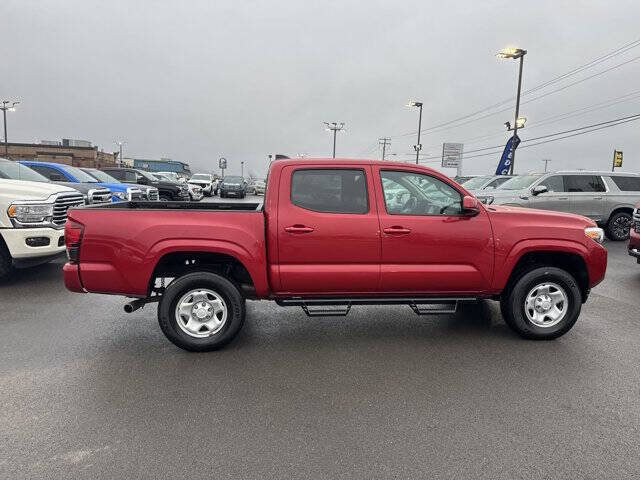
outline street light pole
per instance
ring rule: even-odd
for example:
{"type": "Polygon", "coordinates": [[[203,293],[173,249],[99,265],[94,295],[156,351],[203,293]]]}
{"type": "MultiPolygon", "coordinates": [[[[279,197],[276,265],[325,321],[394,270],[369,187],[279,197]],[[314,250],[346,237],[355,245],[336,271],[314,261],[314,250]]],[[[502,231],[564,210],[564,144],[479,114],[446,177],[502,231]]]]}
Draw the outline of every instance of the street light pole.
{"type": "Polygon", "coordinates": [[[333,133],[333,143],[332,158],[335,158],[336,154],[336,136],[338,131],[342,131],[344,128],[344,122],[340,122],[338,125],[338,122],[324,122],[326,126],[326,130],[328,131],[332,131],[333,133]]]}
{"type": "Polygon", "coordinates": [[[417,139],[417,143],[414,147],[416,154],[416,164],[420,163],[419,162],[419,157],[422,146],[420,142],[421,130],[421,124],[423,104],[422,102],[412,101],[407,104],[407,106],[412,107],[418,107],[419,109],[418,135],[417,139]]]}
{"type": "Polygon", "coordinates": [[[511,157],[510,174],[513,174],[514,170],[516,142],[518,127],[519,110],[520,102],[523,65],[524,56],[526,55],[527,51],[519,48],[507,48],[498,53],[498,58],[504,58],[519,59],[519,69],[517,91],[515,114],[511,150],[511,157]]]}
{"type": "Polygon", "coordinates": [[[123,163],[123,145],[127,143],[122,141],[117,141],[113,143],[116,143],[119,147],[119,160],[118,162],[120,167],[122,167],[123,163]]]}
{"type": "Polygon", "coordinates": [[[244,161],[241,161],[241,177],[244,178],[244,161]]]}
{"type": "Polygon", "coordinates": [[[5,100],[1,102],[2,104],[0,108],[3,112],[4,137],[5,151],[5,157],[9,158],[8,157],[8,145],[7,124],[7,119],[6,114],[7,110],[10,111],[15,111],[15,106],[21,102],[14,102],[5,100]]]}
{"type": "Polygon", "coordinates": [[[541,160],[545,163],[544,172],[547,172],[548,162],[552,161],[550,160],[552,159],[543,159],[541,160]]]}

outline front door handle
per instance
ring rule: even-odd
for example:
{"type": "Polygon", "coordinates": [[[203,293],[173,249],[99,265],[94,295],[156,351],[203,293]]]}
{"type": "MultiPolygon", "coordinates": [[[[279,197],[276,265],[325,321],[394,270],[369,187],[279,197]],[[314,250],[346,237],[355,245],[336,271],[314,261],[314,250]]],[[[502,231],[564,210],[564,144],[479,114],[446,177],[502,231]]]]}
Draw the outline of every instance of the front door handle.
{"type": "Polygon", "coordinates": [[[292,233],[310,233],[314,231],[315,230],[311,227],[297,224],[296,225],[290,226],[284,228],[285,232],[292,233]]]}
{"type": "Polygon", "coordinates": [[[601,196],[597,196],[599,197],[594,197],[594,200],[601,200],[604,198],[601,196]]]}
{"type": "Polygon", "coordinates": [[[568,200],[568,197],[558,197],[558,200],[568,200]]]}
{"type": "Polygon", "coordinates": [[[383,229],[383,232],[387,234],[394,235],[402,235],[411,233],[410,229],[399,226],[394,226],[387,228],[383,229]]]}

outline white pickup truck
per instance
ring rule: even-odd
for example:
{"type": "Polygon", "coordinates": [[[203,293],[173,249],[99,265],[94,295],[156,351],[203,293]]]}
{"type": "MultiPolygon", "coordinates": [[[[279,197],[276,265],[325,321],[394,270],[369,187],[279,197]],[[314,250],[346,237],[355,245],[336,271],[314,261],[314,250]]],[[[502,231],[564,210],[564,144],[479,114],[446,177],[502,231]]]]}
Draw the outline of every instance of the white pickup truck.
{"type": "Polygon", "coordinates": [[[14,180],[17,166],[4,163],[0,166],[0,281],[8,279],[14,267],[20,268],[45,263],[65,253],[64,236],[64,226],[66,222],[68,208],[85,204],[81,193],[71,188],[51,183],[28,181],[29,169],[20,172],[20,177],[26,180],[14,180]]]}

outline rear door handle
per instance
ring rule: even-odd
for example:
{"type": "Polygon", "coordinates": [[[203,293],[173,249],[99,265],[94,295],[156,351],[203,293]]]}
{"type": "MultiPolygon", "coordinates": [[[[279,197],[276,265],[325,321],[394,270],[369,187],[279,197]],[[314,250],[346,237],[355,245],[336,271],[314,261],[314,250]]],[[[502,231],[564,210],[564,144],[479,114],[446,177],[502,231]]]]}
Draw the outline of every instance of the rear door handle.
{"type": "Polygon", "coordinates": [[[387,234],[394,235],[400,235],[412,233],[410,229],[399,226],[394,226],[387,228],[383,229],[383,232],[387,234]]]}
{"type": "Polygon", "coordinates": [[[601,200],[604,198],[601,196],[597,196],[599,197],[594,197],[594,200],[601,200]]]}
{"type": "Polygon", "coordinates": [[[568,200],[568,197],[558,197],[558,200],[568,200]]]}
{"type": "Polygon", "coordinates": [[[311,227],[306,226],[302,225],[292,225],[294,226],[289,226],[284,228],[285,232],[292,233],[310,233],[314,231],[315,230],[311,227]]]}

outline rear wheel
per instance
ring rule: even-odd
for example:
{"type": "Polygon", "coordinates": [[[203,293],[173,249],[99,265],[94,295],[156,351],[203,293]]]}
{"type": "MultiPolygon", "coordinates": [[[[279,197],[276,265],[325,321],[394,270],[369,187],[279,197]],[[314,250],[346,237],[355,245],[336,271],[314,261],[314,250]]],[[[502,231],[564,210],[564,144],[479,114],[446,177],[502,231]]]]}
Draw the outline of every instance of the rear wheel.
{"type": "Polygon", "coordinates": [[[627,212],[617,212],[611,216],[606,226],[605,231],[606,234],[609,239],[615,241],[623,241],[629,239],[630,231],[632,220],[632,215],[627,212]]]}
{"type": "Polygon", "coordinates": [[[582,301],[581,292],[577,283],[573,276],[564,270],[553,267],[540,267],[529,272],[520,277],[513,287],[501,300],[501,311],[508,326],[521,336],[528,339],[549,340],[563,335],[571,329],[577,320],[581,310],[582,301]]]}
{"type": "Polygon", "coordinates": [[[195,272],[181,277],[170,284],[163,295],[158,308],[158,316],[160,327],[167,338],[177,346],[188,351],[199,352],[217,350],[231,341],[240,331],[245,319],[245,301],[236,286],[226,278],[209,272],[195,272]]]}

